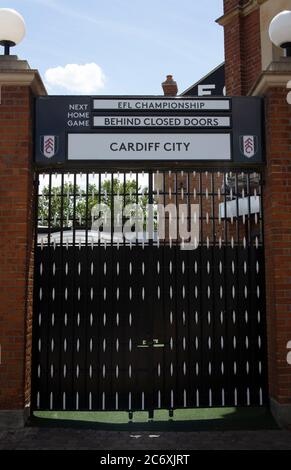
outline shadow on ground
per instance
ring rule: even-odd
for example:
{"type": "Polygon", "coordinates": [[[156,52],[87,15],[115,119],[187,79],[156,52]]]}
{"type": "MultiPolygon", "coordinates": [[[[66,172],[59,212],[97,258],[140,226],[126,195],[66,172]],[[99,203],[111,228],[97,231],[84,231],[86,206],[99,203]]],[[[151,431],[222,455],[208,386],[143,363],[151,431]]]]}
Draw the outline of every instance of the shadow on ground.
{"type": "Polygon", "coordinates": [[[225,408],[221,409],[215,408],[210,409],[188,410],[175,410],[173,417],[169,417],[168,411],[164,410],[155,410],[153,419],[149,419],[147,412],[136,412],[130,421],[128,413],[124,412],[54,412],[45,411],[39,412],[34,412],[30,419],[29,425],[33,427],[56,427],[82,429],[91,429],[109,431],[177,431],[188,432],[212,431],[261,430],[276,430],[278,428],[269,410],[265,408],[225,408]]]}

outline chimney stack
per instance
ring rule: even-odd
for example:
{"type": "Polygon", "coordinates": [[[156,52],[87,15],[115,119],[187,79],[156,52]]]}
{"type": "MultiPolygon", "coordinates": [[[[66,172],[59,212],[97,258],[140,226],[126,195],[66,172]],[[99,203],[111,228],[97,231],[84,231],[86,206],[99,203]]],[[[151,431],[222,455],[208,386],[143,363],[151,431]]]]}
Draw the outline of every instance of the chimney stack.
{"type": "Polygon", "coordinates": [[[176,96],[178,92],[178,89],[176,81],[173,80],[173,76],[171,75],[167,75],[167,79],[162,84],[163,91],[165,96],[176,96]]]}

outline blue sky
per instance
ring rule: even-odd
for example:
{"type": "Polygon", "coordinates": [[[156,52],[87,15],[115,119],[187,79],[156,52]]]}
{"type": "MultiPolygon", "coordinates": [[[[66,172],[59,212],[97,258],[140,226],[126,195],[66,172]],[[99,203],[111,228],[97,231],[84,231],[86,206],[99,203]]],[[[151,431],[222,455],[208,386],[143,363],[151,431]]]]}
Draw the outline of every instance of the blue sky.
{"type": "Polygon", "coordinates": [[[38,68],[48,87],[50,93],[121,94],[162,94],[161,83],[167,74],[173,74],[181,92],[224,60],[223,43],[223,29],[215,23],[215,19],[222,15],[222,0],[204,0],[200,2],[189,0],[18,0],[11,1],[7,0],[1,7],[14,8],[22,14],[26,22],[27,32],[25,40],[13,50],[19,57],[28,60],[32,68],[38,68]],[[74,69],[66,64],[76,64],[74,69]],[[91,66],[78,68],[90,63],[91,66]]]}

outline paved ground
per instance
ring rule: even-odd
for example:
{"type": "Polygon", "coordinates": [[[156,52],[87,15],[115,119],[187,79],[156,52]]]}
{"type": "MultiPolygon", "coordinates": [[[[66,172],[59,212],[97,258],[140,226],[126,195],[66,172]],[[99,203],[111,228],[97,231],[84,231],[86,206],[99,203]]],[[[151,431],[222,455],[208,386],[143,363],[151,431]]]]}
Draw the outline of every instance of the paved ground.
{"type": "Polygon", "coordinates": [[[291,432],[279,430],[257,431],[233,431],[183,432],[156,432],[104,431],[88,429],[52,428],[42,428],[33,427],[15,431],[0,431],[0,449],[60,449],[127,450],[221,450],[237,449],[242,450],[291,450],[291,432]]]}

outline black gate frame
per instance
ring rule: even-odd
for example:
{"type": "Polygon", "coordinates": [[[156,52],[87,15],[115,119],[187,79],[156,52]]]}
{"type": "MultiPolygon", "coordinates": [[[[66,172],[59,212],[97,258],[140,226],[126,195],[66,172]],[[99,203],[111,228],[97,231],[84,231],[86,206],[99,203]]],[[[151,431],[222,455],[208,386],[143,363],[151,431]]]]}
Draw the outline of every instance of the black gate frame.
{"type": "MultiPolygon", "coordinates": [[[[188,269],[189,265],[196,262],[205,267],[209,264],[218,269],[221,262],[228,270],[228,275],[224,280],[226,302],[227,308],[223,307],[224,299],[219,299],[219,292],[214,280],[213,271],[201,270],[198,283],[202,292],[203,287],[209,283],[213,288],[210,298],[205,291],[204,298],[198,300],[204,302],[204,309],[211,311],[214,305],[214,299],[216,299],[216,310],[232,312],[236,309],[237,302],[232,299],[232,281],[238,290],[244,284],[247,274],[252,273],[248,283],[251,289],[252,284],[259,286],[261,290],[260,295],[260,307],[261,315],[259,329],[252,324],[256,334],[249,341],[248,348],[244,347],[242,341],[242,335],[235,349],[236,355],[237,369],[242,373],[231,374],[229,367],[227,380],[223,380],[218,373],[222,358],[222,354],[218,343],[214,345],[215,351],[215,366],[211,365],[215,373],[213,384],[221,389],[223,383],[225,388],[224,398],[215,393],[210,398],[209,387],[202,383],[202,392],[197,401],[194,388],[191,400],[185,397],[185,388],[183,378],[183,367],[178,367],[175,392],[180,397],[173,403],[170,395],[161,407],[171,410],[178,408],[188,408],[215,406],[262,406],[268,404],[267,363],[266,327],[265,308],[264,264],[263,241],[263,215],[262,210],[263,190],[263,174],[261,166],[254,169],[251,165],[244,168],[242,172],[246,175],[248,188],[250,188],[250,175],[255,172],[260,174],[261,180],[261,207],[260,222],[262,239],[259,247],[251,246],[246,253],[237,247],[232,248],[226,239],[226,246],[216,253],[205,246],[200,248],[194,253],[184,252],[176,247],[164,246],[160,263],[163,267],[171,258],[170,250],[175,248],[175,258],[180,264],[184,262],[188,269]],[[241,362],[246,349],[253,350],[248,361],[252,379],[249,387],[245,387],[246,368],[246,363],[242,367],[241,362]],[[257,353],[257,365],[253,364],[251,360],[257,353]],[[230,385],[235,375],[237,387],[230,385]],[[248,267],[246,274],[243,267],[246,260],[248,267]],[[235,264],[235,272],[231,274],[233,263],[235,264]],[[259,273],[257,269],[257,261],[260,265],[259,273]],[[261,361],[261,371],[257,370],[261,361]],[[235,276],[238,269],[239,275],[235,276]],[[256,388],[256,392],[252,387],[256,388]]],[[[36,232],[35,267],[34,310],[33,323],[33,361],[32,384],[32,410],[63,410],[63,396],[59,396],[57,406],[51,400],[51,393],[60,394],[60,389],[66,393],[66,410],[117,410],[125,410],[130,412],[141,409],[150,410],[158,408],[157,397],[159,390],[159,381],[155,380],[153,384],[152,400],[142,406],[141,405],[116,407],[116,401],[112,395],[109,402],[109,406],[104,406],[104,401],[101,394],[95,402],[93,397],[89,398],[87,393],[86,399],[80,396],[77,400],[70,392],[72,386],[73,378],[63,384],[53,380],[53,386],[48,390],[49,374],[55,377],[56,369],[60,375],[63,371],[61,360],[58,354],[58,348],[51,346],[51,335],[47,335],[45,328],[54,329],[56,324],[61,319],[54,318],[54,324],[49,325],[51,319],[43,316],[41,320],[36,311],[40,300],[37,283],[40,277],[40,250],[37,244],[37,234],[36,232]],[[43,354],[41,376],[45,370],[45,379],[40,381],[37,358],[43,354]],[[39,350],[39,338],[41,339],[47,350],[46,354],[39,350]],[[38,392],[45,396],[44,404],[39,405],[38,392]],[[53,370],[49,367],[50,363],[49,359],[59,366],[53,370]],[[36,334],[40,332],[40,338],[36,334]]],[[[169,172],[176,173],[183,171],[187,175],[194,172],[200,175],[200,180],[207,173],[211,175],[212,184],[214,180],[213,175],[218,172],[222,173],[226,188],[226,173],[234,175],[236,188],[238,188],[238,176],[242,171],[239,167],[222,164],[216,167],[198,167],[194,164],[185,166],[182,162],[173,163],[169,166],[158,162],[150,164],[150,168],[143,164],[130,162],[132,172],[143,170],[147,173],[153,174],[156,169],[162,174],[169,172]]],[[[55,262],[60,263],[64,268],[64,263],[69,260],[67,249],[62,251],[57,247],[49,246],[48,252],[42,260],[50,265],[50,270],[44,285],[50,286],[53,273],[50,257],[53,249],[55,253],[55,262]]],[[[88,245],[88,238],[86,234],[86,247],[74,247],[73,273],[77,271],[79,262],[85,255],[87,266],[95,255],[88,245]],[[84,250],[90,251],[84,254],[84,250]]],[[[209,359],[213,357],[213,353],[207,344],[204,351],[199,350],[195,363],[199,362],[203,356],[203,364],[202,371],[197,372],[204,378],[209,374],[209,359]]],[[[113,174],[119,171],[129,173],[126,165],[117,165],[106,170],[103,165],[94,166],[94,171],[113,174]]],[[[228,333],[234,336],[234,332],[245,331],[245,320],[241,317],[235,320],[240,324],[234,328],[233,318],[229,325],[228,333]]],[[[161,252],[157,255],[157,248],[152,241],[148,247],[147,255],[144,259],[145,263],[160,256],[161,252]]],[[[204,340],[210,337],[209,319],[205,316],[201,321],[201,327],[206,332],[204,340]]],[[[183,307],[186,298],[181,296],[182,288],[182,277],[177,276],[176,281],[180,297],[179,301],[183,307]]],[[[50,170],[46,169],[42,172],[52,175],[56,172],[62,175],[62,188],[63,186],[64,176],[68,169],[59,170],[54,168],[50,170]]],[[[109,247],[102,254],[109,257],[113,266],[116,247],[109,247]]],[[[75,296],[71,301],[71,308],[76,309],[76,298],[78,294],[75,290],[74,278],[70,282],[70,287],[75,296]]],[[[160,354],[159,348],[154,348],[154,343],[149,344],[153,338],[148,333],[146,339],[150,347],[150,354],[160,354]]],[[[76,185],[76,175],[82,167],[75,164],[69,171],[75,175],[74,180],[76,185]]],[[[215,319],[218,330],[217,338],[221,337],[222,329],[218,314],[215,319]]],[[[65,354],[67,358],[72,354],[78,355],[78,353],[73,353],[72,346],[68,344],[65,354]]],[[[248,242],[251,242],[250,231],[250,220],[248,220],[247,228],[248,232],[248,242]]],[[[251,211],[250,193],[248,191],[248,211],[250,216],[251,211]]],[[[87,290],[88,269],[82,287],[87,290]]],[[[83,166],[83,173],[88,175],[92,168],[83,166]]],[[[159,281],[158,272],[151,279],[153,284],[159,281]]],[[[86,333],[88,326],[88,322],[82,326],[80,332],[86,333]]],[[[183,359],[183,338],[181,336],[180,354],[183,359]]],[[[212,186],[212,192],[210,196],[214,199],[217,195],[212,186]]],[[[171,385],[166,381],[164,387],[164,391],[171,385]]],[[[61,310],[61,304],[59,298],[56,304],[61,310]]],[[[89,355],[88,343],[84,354],[89,355]]],[[[112,330],[109,324],[107,334],[111,334],[112,330]]],[[[191,300],[195,303],[195,296],[193,291],[191,300]]],[[[149,188],[150,198],[153,193],[153,188],[149,188]]],[[[162,281],[165,285],[167,281],[167,274],[162,281]]],[[[192,344],[194,358],[196,345],[192,344]]],[[[117,350],[113,355],[117,359],[119,353],[117,350]]],[[[111,285],[110,281],[106,280],[108,289],[111,285]]],[[[206,194],[200,194],[201,202],[206,194]]],[[[204,218],[203,211],[201,204],[201,217],[204,218]]],[[[238,226],[235,232],[239,239],[238,226]]],[[[250,321],[254,322],[259,319],[254,317],[250,321]]],[[[170,369],[170,360],[165,366],[170,369]]],[[[87,194],[86,206],[88,211],[88,196],[87,194]]],[[[139,250],[140,246],[132,247],[132,254],[135,247],[139,250]]],[[[191,386],[190,376],[186,379],[191,386]]],[[[38,225],[37,214],[36,216],[36,229],[38,225]]],[[[42,170],[38,170],[36,181],[38,181],[38,174],[42,170]]],[[[191,327],[187,333],[191,336],[191,327]]],[[[188,279],[189,286],[193,279],[188,279]]],[[[97,322],[102,323],[101,316],[97,322]]],[[[241,300],[243,300],[243,292],[241,292],[241,300]]],[[[59,332],[60,340],[63,333],[59,332]]],[[[64,195],[62,192],[61,198],[62,202],[64,195]]],[[[88,293],[86,303],[90,297],[88,293]]],[[[193,377],[197,371],[193,370],[193,377]]],[[[127,255],[123,254],[124,260],[127,255]]],[[[181,360],[180,365],[185,361],[181,360]]],[[[101,369],[98,374],[102,374],[101,369]]],[[[102,256],[99,252],[98,256],[102,256]]]]}

